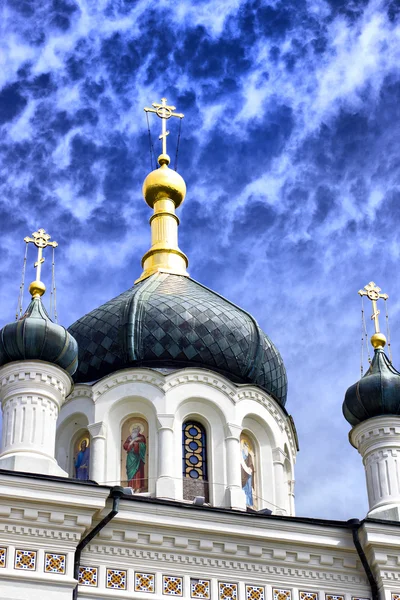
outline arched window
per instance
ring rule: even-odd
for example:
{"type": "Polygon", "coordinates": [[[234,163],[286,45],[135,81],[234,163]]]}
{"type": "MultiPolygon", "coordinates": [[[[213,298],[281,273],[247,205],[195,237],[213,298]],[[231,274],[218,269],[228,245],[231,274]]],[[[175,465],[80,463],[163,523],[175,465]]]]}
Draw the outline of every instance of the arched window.
{"type": "Polygon", "coordinates": [[[257,510],[258,506],[258,499],[256,491],[257,489],[257,470],[256,466],[257,464],[255,445],[251,437],[246,433],[242,432],[240,438],[241,462],[241,474],[242,488],[246,497],[246,505],[251,508],[257,510]]]}
{"type": "Polygon", "coordinates": [[[90,436],[88,431],[84,430],[79,433],[73,446],[73,478],[85,481],[90,479],[90,454],[91,450],[90,443],[90,436]]]}
{"type": "Polygon", "coordinates": [[[188,500],[192,500],[197,496],[203,496],[208,503],[208,484],[207,461],[206,433],[203,426],[199,423],[193,420],[187,420],[182,427],[182,457],[183,465],[182,469],[183,475],[183,497],[188,500]]]}
{"type": "Polygon", "coordinates": [[[135,493],[143,493],[148,491],[148,425],[146,420],[140,417],[132,416],[123,423],[121,433],[121,485],[125,487],[131,487],[135,493]]]}

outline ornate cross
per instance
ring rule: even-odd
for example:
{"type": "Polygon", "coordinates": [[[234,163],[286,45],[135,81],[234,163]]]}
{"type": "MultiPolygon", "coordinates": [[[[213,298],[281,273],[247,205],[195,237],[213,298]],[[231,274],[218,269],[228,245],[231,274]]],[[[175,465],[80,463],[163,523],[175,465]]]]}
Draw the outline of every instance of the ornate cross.
{"type": "Polygon", "coordinates": [[[34,264],[36,271],[36,281],[40,281],[41,273],[41,266],[45,260],[43,257],[43,249],[48,246],[57,247],[58,243],[55,241],[49,241],[51,237],[44,229],[40,229],[32,233],[32,237],[25,237],[24,240],[27,244],[32,242],[38,249],[38,256],[37,260],[34,264]]]}
{"type": "Polygon", "coordinates": [[[364,287],[364,289],[358,291],[359,296],[367,296],[372,302],[373,313],[370,319],[374,321],[375,329],[375,333],[380,333],[378,315],[380,314],[380,310],[377,309],[377,300],[382,299],[387,300],[389,296],[386,294],[381,294],[381,289],[372,281],[364,287]]]}
{"type": "Polygon", "coordinates": [[[161,104],[157,103],[152,103],[153,108],[146,107],[143,109],[147,112],[155,113],[159,117],[162,119],[162,132],[159,138],[162,142],[162,154],[167,154],[167,145],[166,140],[168,134],[169,136],[169,131],[166,130],[166,121],[171,117],[177,117],[181,119],[185,116],[181,113],[175,113],[176,107],[171,105],[167,105],[167,101],[166,97],[161,99],[161,104]]]}

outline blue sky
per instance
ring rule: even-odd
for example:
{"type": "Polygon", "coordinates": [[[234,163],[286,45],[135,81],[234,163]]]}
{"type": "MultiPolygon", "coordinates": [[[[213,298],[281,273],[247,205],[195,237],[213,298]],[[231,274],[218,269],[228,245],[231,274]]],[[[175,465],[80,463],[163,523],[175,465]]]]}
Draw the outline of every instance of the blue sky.
{"type": "MultiPolygon", "coordinates": [[[[388,1],[307,1],[207,0],[192,2],[100,0],[3,0],[0,9],[0,179],[2,276],[0,283],[0,323],[14,319],[26,235],[43,226],[60,243],[57,252],[58,314],[64,326],[131,286],[141,272],[140,258],[150,245],[149,210],[141,196],[141,185],[150,168],[147,129],[143,107],[165,96],[184,114],[178,167],[188,186],[187,198],[180,211],[180,246],[190,259],[190,275],[251,312],[279,348],[289,373],[288,409],[296,421],[301,446],[296,469],[296,507],[299,515],[344,519],[365,516],[367,505],[362,459],[349,444],[341,407],[345,391],[360,375],[360,287],[374,279],[389,295],[394,362],[400,369],[400,286],[397,275],[400,250],[399,206],[400,88],[400,4],[388,1]]],[[[169,123],[172,153],[176,143],[177,123],[169,123]]],[[[155,115],[150,123],[155,141],[160,127],[155,115]]],[[[31,253],[27,281],[33,278],[31,253]]],[[[50,274],[50,255],[42,275],[50,274]]]]}

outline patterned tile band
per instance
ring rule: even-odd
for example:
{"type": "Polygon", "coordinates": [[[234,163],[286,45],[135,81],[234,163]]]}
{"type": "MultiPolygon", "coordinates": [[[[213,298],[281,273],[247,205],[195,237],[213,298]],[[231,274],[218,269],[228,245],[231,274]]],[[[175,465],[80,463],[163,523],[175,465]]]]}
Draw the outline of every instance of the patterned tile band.
{"type": "Polygon", "coordinates": [[[0,568],[5,568],[6,564],[6,555],[7,551],[6,548],[0,548],[0,568]]]}

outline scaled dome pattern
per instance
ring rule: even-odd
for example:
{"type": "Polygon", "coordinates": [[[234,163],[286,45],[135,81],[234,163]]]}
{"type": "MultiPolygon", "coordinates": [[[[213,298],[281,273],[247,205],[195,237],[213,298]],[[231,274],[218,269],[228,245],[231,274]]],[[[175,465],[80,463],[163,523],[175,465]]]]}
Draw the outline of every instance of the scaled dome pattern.
{"type": "Polygon", "coordinates": [[[43,305],[41,299],[37,297],[32,299],[24,314],[19,320],[4,326],[0,331],[0,367],[12,361],[31,360],[42,360],[56,365],[62,368],[71,375],[76,371],[78,351],[76,340],[62,326],[52,322],[43,305]]]}
{"type": "Polygon", "coordinates": [[[79,353],[78,369],[74,378],[76,382],[94,381],[120,369],[134,366],[181,369],[187,367],[202,367],[221,373],[235,383],[250,383],[258,385],[274,397],[282,407],[286,403],[287,381],[285,368],[279,352],[251,315],[209,289],[187,277],[159,272],[137,284],[132,288],[87,314],[68,328],[78,343],[79,353]]]}
{"type": "Polygon", "coordinates": [[[348,388],[343,405],[343,412],[344,416],[349,423],[354,426],[370,418],[385,415],[400,415],[400,374],[392,365],[382,349],[378,347],[375,351],[372,362],[367,372],[359,381],[348,388]]]}

